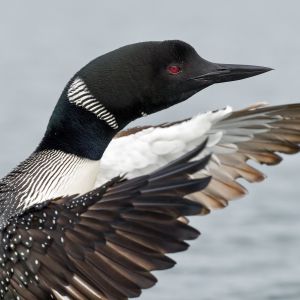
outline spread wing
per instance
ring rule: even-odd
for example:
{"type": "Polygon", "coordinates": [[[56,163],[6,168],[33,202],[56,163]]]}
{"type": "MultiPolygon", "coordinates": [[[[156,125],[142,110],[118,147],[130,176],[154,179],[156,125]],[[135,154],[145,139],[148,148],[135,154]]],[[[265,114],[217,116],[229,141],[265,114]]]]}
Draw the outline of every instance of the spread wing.
{"type": "MultiPolygon", "coordinates": [[[[108,174],[113,177],[119,174],[125,174],[129,178],[147,173],[180,155],[206,138],[210,138],[206,150],[213,153],[212,158],[206,169],[195,174],[194,178],[200,178],[209,175],[213,177],[207,188],[190,196],[190,198],[204,205],[210,209],[226,207],[229,201],[245,195],[246,190],[237,180],[242,178],[250,182],[257,182],[264,179],[264,175],[257,169],[248,164],[249,160],[262,164],[275,165],[281,161],[280,153],[292,154],[299,151],[300,135],[300,104],[295,104],[269,107],[261,104],[238,111],[233,112],[230,108],[199,115],[193,118],[171,124],[165,124],[153,127],[136,128],[120,133],[109,146],[101,162],[102,174],[108,174]]],[[[99,175],[98,184],[107,179],[99,175]]]]}
{"type": "Polygon", "coordinates": [[[205,207],[187,199],[185,195],[205,188],[211,178],[193,179],[188,175],[197,172],[207,164],[209,157],[190,162],[192,158],[198,155],[204,144],[168,165],[150,174],[128,180],[117,177],[104,185],[85,195],[60,198],[41,204],[10,220],[1,233],[0,256],[1,269],[0,276],[0,298],[5,299],[67,299],[75,299],[79,300],[90,299],[115,300],[136,297],[141,293],[141,289],[150,288],[157,281],[150,271],[170,268],[176,263],[164,254],[186,250],[188,246],[185,240],[195,239],[200,233],[188,225],[177,219],[182,216],[188,216],[205,212],[205,207]]]}

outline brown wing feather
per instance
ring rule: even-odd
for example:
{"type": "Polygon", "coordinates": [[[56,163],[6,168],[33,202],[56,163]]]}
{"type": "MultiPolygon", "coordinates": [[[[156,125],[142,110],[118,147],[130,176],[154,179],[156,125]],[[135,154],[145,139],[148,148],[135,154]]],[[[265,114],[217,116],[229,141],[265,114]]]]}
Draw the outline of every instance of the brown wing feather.
{"type": "MultiPolygon", "coordinates": [[[[221,121],[216,127],[221,130],[230,128],[249,129],[267,129],[267,132],[258,133],[254,134],[252,138],[247,141],[234,143],[238,147],[234,153],[215,154],[219,163],[208,167],[206,174],[213,176],[211,182],[205,190],[197,193],[190,196],[190,199],[206,205],[209,209],[222,208],[226,206],[230,200],[242,197],[246,194],[246,189],[239,185],[235,185],[237,180],[242,178],[250,182],[261,182],[266,177],[259,170],[248,164],[248,160],[253,160],[260,164],[275,165],[281,162],[282,158],[279,153],[292,154],[299,152],[300,134],[300,104],[293,104],[271,107],[254,107],[234,112],[227,118],[221,121]],[[219,182],[219,174],[223,174],[223,181],[221,186],[219,182]]],[[[201,172],[195,177],[202,177],[201,172]]]]}

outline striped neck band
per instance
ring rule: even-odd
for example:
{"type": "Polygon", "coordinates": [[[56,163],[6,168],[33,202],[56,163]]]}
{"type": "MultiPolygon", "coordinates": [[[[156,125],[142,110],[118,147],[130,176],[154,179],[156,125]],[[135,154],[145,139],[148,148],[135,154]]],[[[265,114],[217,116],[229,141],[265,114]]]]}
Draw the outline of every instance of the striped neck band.
{"type": "Polygon", "coordinates": [[[118,124],[114,115],[107,110],[91,93],[82,79],[78,77],[76,77],[70,86],[67,94],[70,102],[71,103],[83,108],[90,112],[94,114],[100,119],[104,121],[111,127],[114,129],[118,129],[118,124]]]}

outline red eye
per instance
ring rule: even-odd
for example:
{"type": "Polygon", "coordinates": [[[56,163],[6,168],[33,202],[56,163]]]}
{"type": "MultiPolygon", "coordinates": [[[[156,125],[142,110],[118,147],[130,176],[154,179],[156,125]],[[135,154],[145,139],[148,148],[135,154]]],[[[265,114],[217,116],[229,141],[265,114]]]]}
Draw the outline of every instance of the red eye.
{"type": "Polygon", "coordinates": [[[181,67],[176,65],[171,65],[167,67],[167,72],[168,70],[169,74],[175,75],[181,72],[181,67]]]}

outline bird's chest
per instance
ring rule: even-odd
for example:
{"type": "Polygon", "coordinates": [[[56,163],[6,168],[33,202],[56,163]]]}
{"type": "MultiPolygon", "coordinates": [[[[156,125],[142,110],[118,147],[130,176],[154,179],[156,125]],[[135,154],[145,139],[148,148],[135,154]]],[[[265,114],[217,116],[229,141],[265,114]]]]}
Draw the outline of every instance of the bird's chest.
{"type": "Polygon", "coordinates": [[[23,210],[31,206],[45,201],[51,199],[63,196],[86,193],[94,188],[96,179],[99,172],[100,162],[81,158],[77,156],[63,153],[58,151],[47,151],[33,156],[23,163],[4,179],[1,180],[9,192],[8,196],[4,191],[0,196],[8,207],[13,207],[23,210]]]}
{"type": "MultiPolygon", "coordinates": [[[[77,194],[83,194],[90,191],[95,187],[95,183],[97,176],[99,172],[100,165],[99,161],[89,161],[87,160],[80,163],[74,165],[63,172],[59,174],[51,174],[55,178],[56,176],[57,183],[50,188],[48,194],[47,194],[46,190],[43,198],[54,198],[62,196],[77,194]]],[[[43,194],[43,191],[40,192],[43,194]]]]}

